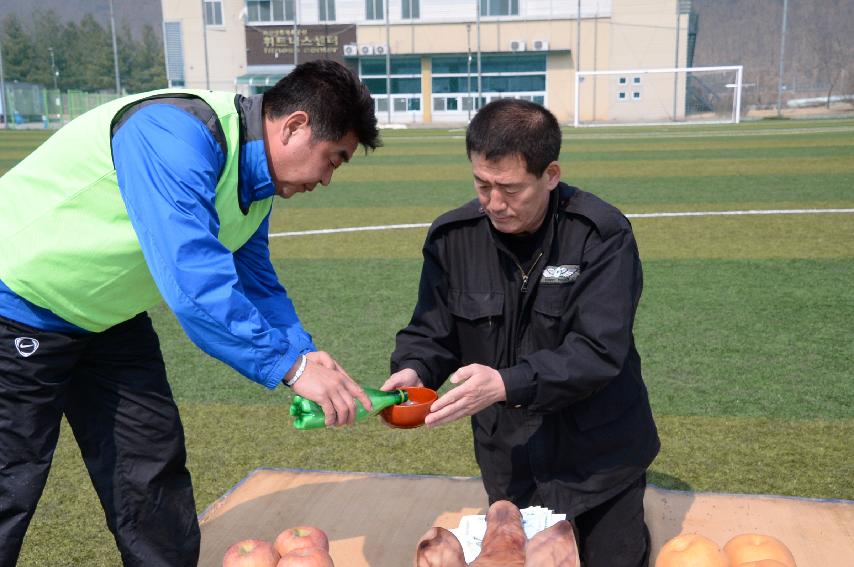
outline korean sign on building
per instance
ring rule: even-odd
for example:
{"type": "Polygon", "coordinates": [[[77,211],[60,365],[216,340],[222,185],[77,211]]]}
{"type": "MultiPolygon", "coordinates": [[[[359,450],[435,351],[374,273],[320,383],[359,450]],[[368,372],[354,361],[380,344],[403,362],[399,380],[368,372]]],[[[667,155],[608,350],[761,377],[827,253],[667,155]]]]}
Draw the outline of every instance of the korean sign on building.
{"type": "Polygon", "coordinates": [[[293,61],[295,45],[297,47],[299,61],[323,58],[344,62],[344,45],[356,43],[356,25],[307,25],[299,26],[295,30],[293,26],[280,26],[246,27],[247,65],[265,65],[289,63],[293,61]]]}

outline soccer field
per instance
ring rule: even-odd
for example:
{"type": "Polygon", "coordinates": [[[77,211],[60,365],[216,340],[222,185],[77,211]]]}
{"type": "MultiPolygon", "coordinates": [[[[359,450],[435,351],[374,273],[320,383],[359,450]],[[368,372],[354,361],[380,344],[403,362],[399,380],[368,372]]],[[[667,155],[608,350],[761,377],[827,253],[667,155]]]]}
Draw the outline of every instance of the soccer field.
{"type": "MultiPolygon", "coordinates": [[[[854,120],[815,121],[774,121],[703,127],[612,128],[566,130],[561,160],[564,181],[600,195],[628,214],[637,233],[646,283],[636,323],[636,339],[663,447],[652,467],[649,481],[661,487],[688,490],[854,499],[854,293],[854,120]]],[[[342,167],[329,187],[276,204],[271,225],[271,249],[276,267],[317,346],[333,354],[364,386],[379,386],[386,377],[395,332],[407,322],[415,301],[425,223],[473,197],[462,131],[415,129],[384,133],[385,146],[342,167]],[[416,227],[289,235],[283,233],[404,224],[416,227]]],[[[152,311],[184,423],[199,512],[257,466],[477,476],[467,420],[437,429],[391,430],[374,419],[346,429],[298,432],[290,426],[288,390],[267,391],[206,356],[189,342],[168,310],[161,306],[152,311]]],[[[26,539],[19,565],[118,565],[120,561],[73,439],[65,426],[46,490],[26,539]]],[[[0,172],[6,171],[48,136],[43,132],[3,132],[0,136],[0,172]]]]}

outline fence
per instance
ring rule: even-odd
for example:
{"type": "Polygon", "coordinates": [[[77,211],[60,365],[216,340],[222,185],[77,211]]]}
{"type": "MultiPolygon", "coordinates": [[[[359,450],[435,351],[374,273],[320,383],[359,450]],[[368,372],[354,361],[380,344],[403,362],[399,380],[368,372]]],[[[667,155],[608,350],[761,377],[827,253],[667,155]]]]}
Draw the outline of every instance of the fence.
{"type": "Polygon", "coordinates": [[[48,89],[36,84],[14,82],[6,84],[5,103],[8,108],[7,113],[0,98],[0,114],[4,114],[7,128],[57,128],[87,111],[120,96],[114,93],[91,93],[75,90],[63,92],[57,89],[48,89]]]}

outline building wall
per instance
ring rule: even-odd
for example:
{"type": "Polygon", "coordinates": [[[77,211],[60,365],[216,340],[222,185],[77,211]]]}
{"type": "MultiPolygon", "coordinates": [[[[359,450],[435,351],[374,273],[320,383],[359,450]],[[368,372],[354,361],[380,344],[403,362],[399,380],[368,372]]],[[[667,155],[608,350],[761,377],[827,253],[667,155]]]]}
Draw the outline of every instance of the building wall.
{"type": "MultiPolygon", "coordinates": [[[[470,96],[457,98],[454,111],[440,109],[432,88],[432,57],[438,55],[476,56],[479,45],[482,56],[507,57],[522,49],[527,54],[536,53],[545,57],[545,87],[537,93],[507,93],[544,102],[562,122],[571,122],[575,114],[575,71],[674,67],[676,63],[677,0],[581,0],[579,34],[578,2],[570,0],[519,0],[519,16],[480,17],[478,43],[477,0],[420,0],[420,17],[416,20],[402,20],[402,0],[389,0],[388,20],[366,20],[365,0],[336,0],[334,22],[320,22],[317,0],[298,0],[297,19],[301,25],[350,24],[356,26],[356,45],[384,46],[392,58],[409,56],[419,58],[421,70],[401,78],[412,89],[411,79],[420,78],[420,87],[396,102],[406,110],[398,113],[392,111],[392,121],[466,121],[471,113],[460,106],[472,103],[470,96]],[[534,51],[535,42],[540,42],[541,51],[534,51]]],[[[164,21],[182,21],[186,87],[236,90],[250,95],[258,89],[238,82],[238,78],[258,71],[258,67],[247,66],[246,15],[245,0],[222,0],[223,26],[207,26],[208,78],[206,82],[201,2],[162,0],[164,21]]],[[[650,113],[652,98],[617,103],[613,77],[583,83],[579,115],[587,119],[624,120],[650,113]]],[[[664,103],[656,99],[655,105],[678,109],[685,86],[677,84],[675,106],[672,87],[664,103]]],[[[684,64],[687,42],[687,16],[682,15],[679,42],[680,64],[684,64]]],[[[644,91],[668,91],[655,80],[643,80],[644,91]]],[[[372,80],[373,88],[385,88],[374,62],[372,80]]],[[[292,27],[292,23],[280,22],[273,24],[253,24],[253,28],[292,27]]],[[[387,105],[376,109],[381,122],[389,119],[387,105]]],[[[285,65],[294,63],[290,59],[268,73],[287,73],[285,65]]],[[[360,58],[351,56],[346,60],[352,68],[360,68],[360,58]]],[[[499,70],[492,76],[513,75],[499,70]]],[[[504,96],[497,91],[485,98],[504,96]]],[[[376,90],[376,99],[386,98],[376,90]]],[[[303,53],[300,61],[310,57],[303,53]]]]}
{"type": "Polygon", "coordinates": [[[209,88],[213,90],[234,90],[236,77],[246,73],[245,34],[242,13],[244,4],[242,0],[223,0],[223,26],[207,26],[205,42],[202,25],[203,20],[201,2],[188,2],[184,0],[162,0],[163,22],[177,21],[181,23],[183,39],[183,49],[185,84],[186,88],[209,88]],[[207,78],[205,71],[205,43],[207,47],[207,78]]]}
{"type": "MultiPolygon", "coordinates": [[[[670,69],[684,65],[686,61],[688,29],[687,14],[678,15],[678,0],[616,0],[610,18],[607,23],[609,52],[606,66],[600,69],[590,69],[587,60],[582,60],[582,70],[613,70],[670,69]],[[679,31],[679,39],[677,43],[677,27],[679,31]]],[[[597,120],[608,122],[640,122],[652,120],[668,121],[674,117],[684,116],[684,77],[674,73],[662,74],[621,73],[615,76],[591,77],[582,94],[582,101],[595,101],[593,107],[585,106],[579,113],[582,119],[593,117],[597,120]],[[621,92],[626,98],[618,98],[621,92]],[[627,84],[620,84],[621,78],[627,84]]]]}

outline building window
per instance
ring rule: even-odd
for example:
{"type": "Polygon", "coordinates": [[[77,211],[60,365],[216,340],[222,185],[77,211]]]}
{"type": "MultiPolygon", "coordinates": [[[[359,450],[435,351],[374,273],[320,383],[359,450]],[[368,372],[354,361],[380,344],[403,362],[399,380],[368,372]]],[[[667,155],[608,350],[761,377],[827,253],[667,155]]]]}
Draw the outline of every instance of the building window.
{"type": "Polygon", "coordinates": [[[420,0],[402,0],[402,19],[420,19],[420,0]]]}
{"type": "Polygon", "coordinates": [[[480,16],[515,16],[519,14],[519,0],[480,0],[480,16]]]}
{"type": "Polygon", "coordinates": [[[618,101],[625,101],[627,98],[627,93],[622,91],[617,93],[618,101]]]}
{"type": "MultiPolygon", "coordinates": [[[[389,58],[390,68],[389,82],[391,87],[392,111],[397,112],[421,112],[421,58],[417,56],[393,56],[389,58]]],[[[376,109],[378,113],[387,112],[389,108],[385,57],[359,57],[359,77],[368,88],[376,102],[376,109]]]]}
{"type": "Polygon", "coordinates": [[[211,26],[223,26],[222,5],[222,0],[204,0],[205,20],[206,25],[211,26]]]}
{"type": "MultiPolygon", "coordinates": [[[[526,100],[544,101],[546,88],[546,54],[515,54],[486,54],[482,56],[481,67],[481,87],[484,103],[486,99],[510,98],[526,100]]],[[[472,95],[477,95],[478,88],[475,65],[469,61],[467,56],[441,55],[433,57],[431,62],[433,102],[434,109],[438,110],[437,105],[444,111],[467,111],[481,107],[472,95]]]]}
{"type": "Polygon", "coordinates": [[[335,0],[319,0],[319,21],[336,21],[335,0]]]}
{"type": "Polygon", "coordinates": [[[619,77],[618,80],[618,84],[620,85],[624,85],[628,82],[627,81],[626,77],[619,77]]]}
{"type": "Polygon", "coordinates": [[[167,81],[169,87],[181,87],[185,86],[183,49],[182,32],[182,25],[180,21],[166,21],[163,24],[167,81]]]}
{"type": "Polygon", "coordinates": [[[641,93],[637,91],[633,91],[635,92],[632,92],[632,99],[635,100],[640,100],[641,98],[641,93]]]}
{"type": "Polygon", "coordinates": [[[634,77],[633,78],[633,84],[637,85],[641,83],[641,78],[640,76],[636,76],[634,77]]]}
{"type": "Polygon", "coordinates": [[[246,0],[248,23],[266,23],[290,21],[294,21],[294,0],[246,0]]]}
{"type": "Polygon", "coordinates": [[[366,20],[380,20],[384,19],[383,4],[383,0],[366,0],[366,20]]]}
{"type": "MultiPolygon", "coordinates": [[[[390,79],[392,94],[421,94],[421,76],[420,57],[406,56],[404,57],[390,57],[390,79]]],[[[385,58],[375,57],[369,58],[360,58],[360,77],[373,95],[387,95],[385,58]]]]}
{"type": "MultiPolygon", "coordinates": [[[[395,56],[390,58],[390,74],[399,76],[402,75],[407,75],[411,77],[420,77],[421,71],[421,66],[420,57],[414,56],[395,56]]],[[[360,68],[361,76],[378,76],[385,77],[386,73],[386,63],[385,58],[374,57],[370,58],[360,58],[361,70],[360,68]]]]}

